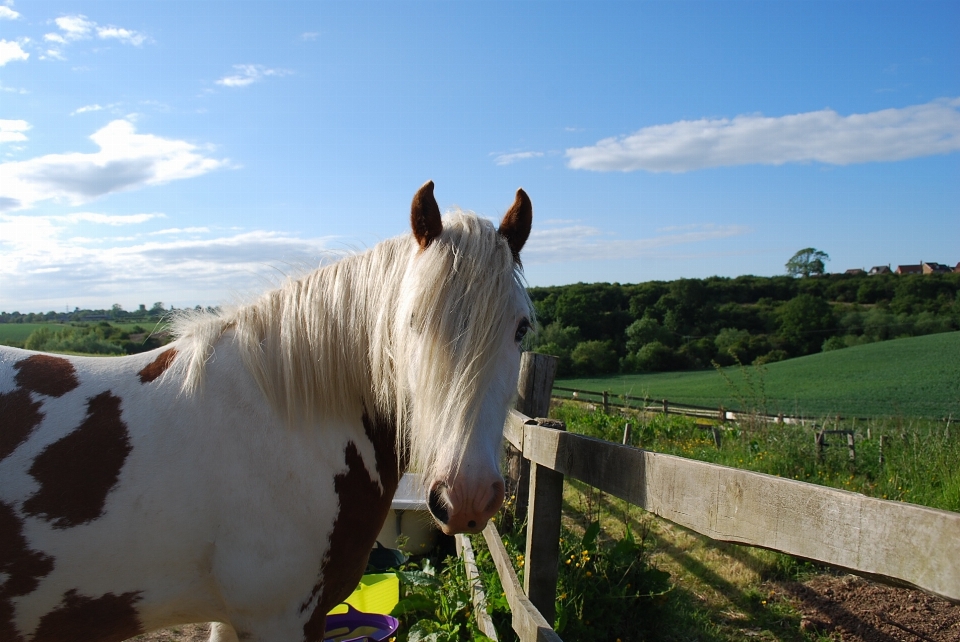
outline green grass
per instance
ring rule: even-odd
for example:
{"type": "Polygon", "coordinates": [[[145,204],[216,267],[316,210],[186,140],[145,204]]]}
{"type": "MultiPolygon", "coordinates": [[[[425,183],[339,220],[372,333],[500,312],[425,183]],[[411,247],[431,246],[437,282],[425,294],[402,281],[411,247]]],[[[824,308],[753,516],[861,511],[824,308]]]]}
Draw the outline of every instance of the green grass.
{"type": "MultiPolygon", "coordinates": [[[[62,328],[69,327],[74,324],[68,323],[46,322],[38,323],[0,323],[0,345],[8,345],[18,347],[22,347],[27,338],[36,330],[42,328],[48,328],[52,331],[56,331],[62,328]]],[[[147,319],[142,321],[126,322],[111,322],[111,326],[118,328],[126,332],[133,332],[138,327],[144,329],[147,334],[156,333],[166,328],[165,324],[161,324],[155,319],[147,319]]],[[[88,326],[93,326],[101,322],[84,322],[88,326]]]]}
{"type": "Polygon", "coordinates": [[[28,336],[34,331],[40,328],[46,327],[55,330],[66,327],[69,324],[57,323],[4,323],[0,325],[0,345],[16,345],[21,346],[28,336]]]}
{"type": "Polygon", "coordinates": [[[665,398],[677,403],[734,409],[761,409],[770,414],[781,412],[789,416],[819,417],[837,415],[871,417],[892,416],[941,418],[951,416],[960,418],[960,331],[863,345],[794,359],[757,368],[750,366],[725,368],[720,374],[716,371],[681,372],[559,380],[557,386],[622,394],[659,400],[665,398]]]}
{"type": "MultiPolygon", "coordinates": [[[[631,445],[659,452],[856,492],[877,498],[904,501],[955,512],[960,511],[960,471],[955,464],[960,458],[960,442],[956,424],[929,420],[892,418],[840,422],[838,427],[854,432],[856,459],[851,462],[844,435],[830,435],[821,458],[817,454],[813,427],[770,424],[751,426],[749,421],[739,425],[728,422],[722,431],[721,448],[717,448],[710,430],[704,429],[702,420],[676,415],[638,414],[633,427],[631,445]],[[880,437],[884,439],[882,464],[880,460],[880,437]]],[[[570,431],[620,443],[625,419],[619,415],[585,411],[581,404],[564,402],[551,408],[551,417],[564,421],[570,431]]]]}

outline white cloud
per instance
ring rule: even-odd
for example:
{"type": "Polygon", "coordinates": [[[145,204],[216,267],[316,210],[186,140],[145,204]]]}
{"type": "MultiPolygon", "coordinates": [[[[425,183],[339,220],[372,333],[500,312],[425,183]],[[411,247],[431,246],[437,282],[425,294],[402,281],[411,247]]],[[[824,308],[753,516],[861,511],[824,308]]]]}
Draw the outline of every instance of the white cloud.
{"type": "Polygon", "coordinates": [[[494,159],[495,164],[500,165],[508,165],[523,160],[540,157],[544,155],[542,152],[529,151],[525,152],[521,152],[504,154],[497,155],[494,159]]]}
{"type": "Polygon", "coordinates": [[[233,67],[238,73],[226,76],[215,81],[219,85],[227,87],[244,87],[259,81],[270,76],[282,76],[289,75],[291,72],[281,69],[273,69],[257,64],[240,64],[233,67]]]}
{"type": "Polygon", "coordinates": [[[9,87],[4,85],[0,82],[0,91],[9,93],[28,94],[27,90],[20,88],[9,87]]]}
{"type": "Polygon", "coordinates": [[[523,254],[524,264],[536,264],[560,262],[607,260],[613,259],[620,260],[636,259],[651,255],[656,251],[666,247],[691,244],[743,235],[751,232],[748,227],[736,225],[694,224],[666,230],[668,233],[646,238],[634,239],[622,239],[592,226],[581,224],[566,224],[561,226],[535,227],[523,254]]]}
{"type": "MultiPolygon", "coordinates": [[[[104,307],[118,300],[131,307],[140,302],[162,300],[182,305],[224,303],[253,289],[260,290],[276,283],[278,276],[293,270],[290,266],[311,267],[332,255],[327,248],[330,239],[319,238],[305,239],[282,233],[258,230],[200,239],[181,239],[171,231],[168,238],[143,242],[136,237],[116,238],[85,238],[72,235],[72,225],[80,221],[114,224],[125,216],[110,216],[102,221],[84,214],[81,218],[0,214],[0,249],[5,259],[0,264],[0,310],[34,310],[58,308],[65,304],[104,307]]],[[[203,234],[202,227],[192,233],[203,234]]]]}
{"type": "Polygon", "coordinates": [[[0,211],[28,208],[37,202],[47,200],[66,201],[75,205],[91,201],[107,194],[194,177],[229,165],[228,160],[211,158],[206,151],[189,142],[136,133],[134,125],[126,120],[114,120],[89,137],[101,148],[98,152],[53,154],[27,160],[0,164],[0,211]]]}
{"type": "Polygon", "coordinates": [[[730,119],[702,119],[647,127],[627,136],[603,139],[593,146],[566,149],[569,168],[599,171],[618,171],[683,172],[712,167],[758,164],[779,165],[792,162],[816,162],[838,165],[873,162],[895,161],[960,151],[960,97],[900,108],[843,116],[830,109],[778,117],[743,115],[730,119]]]}
{"type": "Polygon", "coordinates": [[[102,39],[115,39],[126,44],[130,44],[138,47],[148,40],[147,36],[138,32],[112,26],[106,27],[97,27],[97,36],[102,39]]]}
{"type": "Polygon", "coordinates": [[[89,37],[96,24],[86,18],[86,16],[80,14],[72,16],[61,16],[54,21],[64,34],[63,38],[69,41],[73,41],[83,39],[89,37]]]}
{"type": "Polygon", "coordinates": [[[71,112],[71,116],[89,112],[99,111],[105,108],[98,104],[93,104],[91,105],[83,106],[71,112]]]}
{"type": "Polygon", "coordinates": [[[113,215],[91,212],[81,212],[58,216],[47,217],[57,221],[61,221],[71,223],[78,223],[83,222],[114,226],[140,224],[156,218],[163,218],[166,216],[161,213],[144,213],[128,215],[113,215]]]}
{"type": "Polygon", "coordinates": [[[209,233],[211,230],[207,227],[188,227],[184,228],[171,228],[150,232],[149,235],[166,235],[189,234],[200,234],[209,233]]]}
{"type": "Polygon", "coordinates": [[[0,39],[0,66],[3,66],[12,61],[27,60],[30,54],[23,50],[19,42],[0,39]]]}
{"type": "Polygon", "coordinates": [[[301,34],[300,38],[305,41],[316,41],[320,34],[317,32],[305,32],[301,34]]]}
{"type": "MultiPolygon", "coordinates": [[[[148,36],[139,32],[112,25],[104,26],[100,25],[81,14],[66,16],[61,16],[54,21],[62,33],[48,33],[43,36],[45,40],[56,45],[65,46],[70,43],[91,38],[95,35],[102,40],[113,39],[125,44],[139,46],[150,40],[148,36]]],[[[60,49],[55,48],[47,51],[46,55],[52,58],[63,60],[64,56],[60,49]]]]}
{"type": "Polygon", "coordinates": [[[21,142],[28,140],[26,135],[22,132],[28,131],[31,127],[27,121],[23,120],[12,120],[0,119],[0,143],[21,142]]]}
{"type": "Polygon", "coordinates": [[[13,20],[19,19],[21,14],[7,6],[0,6],[0,19],[13,20]]]}

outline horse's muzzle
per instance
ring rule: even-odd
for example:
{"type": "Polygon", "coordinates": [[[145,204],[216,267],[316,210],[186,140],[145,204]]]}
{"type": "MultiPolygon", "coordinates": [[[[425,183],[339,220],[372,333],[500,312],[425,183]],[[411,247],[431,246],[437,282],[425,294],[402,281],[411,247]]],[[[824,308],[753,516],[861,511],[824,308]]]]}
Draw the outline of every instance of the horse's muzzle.
{"type": "Polygon", "coordinates": [[[468,500],[461,505],[457,505],[454,498],[463,496],[451,490],[446,484],[439,482],[435,484],[429,489],[427,505],[431,513],[438,523],[445,534],[450,535],[463,532],[478,533],[483,530],[487,522],[501,507],[504,497],[504,484],[502,480],[498,480],[491,485],[482,496],[472,502],[468,500]],[[475,504],[483,502],[482,507],[477,508],[475,504]]]}

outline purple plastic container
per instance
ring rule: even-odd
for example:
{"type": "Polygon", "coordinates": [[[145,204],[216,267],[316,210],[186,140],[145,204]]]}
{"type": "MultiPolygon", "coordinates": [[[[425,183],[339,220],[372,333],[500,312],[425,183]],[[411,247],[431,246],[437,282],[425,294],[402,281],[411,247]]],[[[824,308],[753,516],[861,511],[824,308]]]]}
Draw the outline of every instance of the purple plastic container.
{"type": "Polygon", "coordinates": [[[324,642],[364,642],[368,641],[381,642],[387,639],[397,631],[399,624],[398,620],[388,615],[370,614],[358,611],[348,604],[348,613],[328,615],[326,619],[326,630],[324,636],[324,642]]]}

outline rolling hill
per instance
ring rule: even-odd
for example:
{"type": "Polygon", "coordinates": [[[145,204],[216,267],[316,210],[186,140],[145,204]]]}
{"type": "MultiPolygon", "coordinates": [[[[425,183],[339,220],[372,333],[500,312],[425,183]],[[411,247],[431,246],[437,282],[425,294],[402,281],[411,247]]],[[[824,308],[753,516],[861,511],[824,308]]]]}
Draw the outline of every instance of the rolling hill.
{"type": "Polygon", "coordinates": [[[797,358],[756,368],[752,366],[724,368],[722,372],[708,371],[609,376],[587,379],[557,380],[558,386],[660,399],[666,398],[677,403],[738,409],[764,406],[769,414],[781,412],[790,416],[844,416],[960,417],[960,331],[874,343],[797,358]]]}

